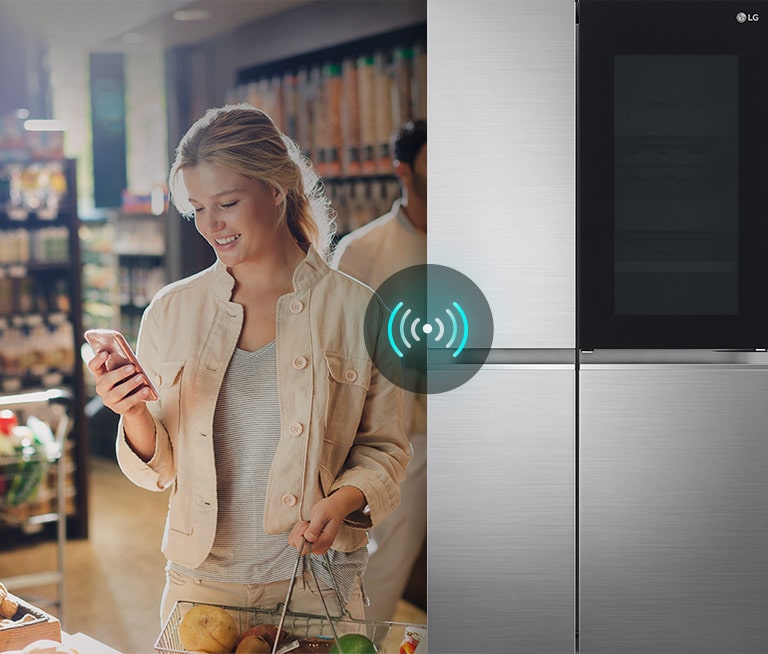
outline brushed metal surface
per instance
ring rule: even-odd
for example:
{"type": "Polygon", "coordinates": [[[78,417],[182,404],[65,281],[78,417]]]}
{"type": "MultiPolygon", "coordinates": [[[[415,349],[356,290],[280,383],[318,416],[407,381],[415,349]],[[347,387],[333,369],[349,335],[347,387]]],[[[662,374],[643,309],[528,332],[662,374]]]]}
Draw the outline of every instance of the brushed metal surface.
{"type": "Polygon", "coordinates": [[[551,368],[523,369],[489,366],[482,368],[469,382],[451,392],[429,396],[429,442],[428,599],[430,651],[446,654],[464,654],[480,652],[519,652],[527,654],[566,654],[575,651],[575,469],[574,398],[575,371],[556,365],[551,368]]]}
{"type": "Polygon", "coordinates": [[[429,263],[452,267],[471,278],[485,294],[494,316],[494,348],[572,348],[575,344],[575,9],[574,0],[476,0],[436,0],[428,4],[429,74],[429,263]]]}
{"type": "Polygon", "coordinates": [[[648,367],[632,369],[584,368],[579,372],[580,532],[580,653],[585,654],[648,654],[764,654],[768,649],[768,621],[764,620],[768,599],[768,406],[768,371],[763,366],[734,368],[648,367]]]}
{"type": "Polygon", "coordinates": [[[611,366],[628,364],[649,365],[678,365],[682,364],[731,365],[768,365],[768,352],[764,351],[716,350],[691,349],[597,349],[589,351],[578,350],[578,361],[582,366],[605,365],[611,366]]]}

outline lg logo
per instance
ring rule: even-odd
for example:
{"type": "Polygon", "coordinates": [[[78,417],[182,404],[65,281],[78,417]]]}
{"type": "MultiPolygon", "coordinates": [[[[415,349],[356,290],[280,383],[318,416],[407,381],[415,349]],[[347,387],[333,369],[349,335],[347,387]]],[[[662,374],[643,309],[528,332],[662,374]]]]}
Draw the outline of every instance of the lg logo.
{"type": "Polygon", "coordinates": [[[743,12],[739,12],[736,16],[736,20],[740,23],[751,22],[757,22],[759,19],[759,15],[756,13],[752,14],[748,14],[743,12]]]}

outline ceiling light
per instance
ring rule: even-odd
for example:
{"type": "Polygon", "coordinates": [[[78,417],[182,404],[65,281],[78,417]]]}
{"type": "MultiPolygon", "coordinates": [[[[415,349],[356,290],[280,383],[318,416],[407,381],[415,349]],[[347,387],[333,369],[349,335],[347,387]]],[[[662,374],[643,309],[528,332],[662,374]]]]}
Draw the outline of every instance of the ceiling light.
{"type": "Polygon", "coordinates": [[[59,120],[29,119],[24,122],[24,128],[28,131],[67,131],[67,125],[63,121],[59,120]]]}
{"type": "Polygon", "coordinates": [[[173,19],[179,21],[185,22],[194,21],[200,21],[209,19],[211,16],[211,12],[206,9],[186,9],[182,10],[178,10],[173,13],[173,19]]]}

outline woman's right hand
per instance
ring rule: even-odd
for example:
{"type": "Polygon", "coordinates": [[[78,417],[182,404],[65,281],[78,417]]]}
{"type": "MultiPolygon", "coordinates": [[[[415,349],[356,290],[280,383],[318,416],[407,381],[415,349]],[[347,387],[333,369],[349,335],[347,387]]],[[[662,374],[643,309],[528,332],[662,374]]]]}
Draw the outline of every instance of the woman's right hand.
{"type": "Polygon", "coordinates": [[[96,381],[95,389],[105,406],[121,416],[125,416],[141,412],[145,409],[147,401],[151,394],[150,389],[146,387],[144,378],[135,368],[132,364],[126,364],[112,370],[108,370],[109,353],[105,351],[100,351],[88,362],[88,366],[96,381]]]}

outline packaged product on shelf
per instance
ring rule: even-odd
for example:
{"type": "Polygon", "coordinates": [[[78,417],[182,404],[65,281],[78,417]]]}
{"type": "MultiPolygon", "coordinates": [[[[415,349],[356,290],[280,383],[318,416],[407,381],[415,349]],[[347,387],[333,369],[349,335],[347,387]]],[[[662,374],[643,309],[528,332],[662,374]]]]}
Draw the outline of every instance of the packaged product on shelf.
{"type": "Polygon", "coordinates": [[[30,260],[41,263],[62,263],[67,261],[69,257],[69,231],[67,227],[55,227],[51,226],[31,231],[30,238],[31,242],[30,253],[30,260]]]}
{"type": "Polygon", "coordinates": [[[4,319],[0,319],[0,374],[0,382],[4,392],[12,393],[21,389],[23,372],[21,354],[23,339],[20,328],[4,319]]]}
{"type": "Polygon", "coordinates": [[[248,84],[247,89],[247,99],[246,101],[258,107],[264,107],[267,103],[267,99],[266,95],[268,91],[268,86],[265,79],[259,79],[248,84]]]}
{"type": "Polygon", "coordinates": [[[375,127],[375,171],[380,174],[387,174],[392,172],[390,149],[390,137],[394,129],[393,114],[393,84],[391,68],[389,57],[382,52],[377,52],[375,56],[375,73],[374,100],[376,109],[374,113],[375,127]]]}
{"type": "Polygon", "coordinates": [[[342,61],[342,86],[343,100],[341,105],[342,119],[342,138],[343,142],[342,157],[342,174],[352,176],[361,174],[360,151],[360,119],[357,62],[354,58],[348,57],[342,61]]]}
{"type": "Polygon", "coordinates": [[[332,206],[336,213],[336,219],[335,224],[337,238],[345,235],[349,230],[348,214],[349,210],[348,201],[348,181],[336,180],[326,185],[327,193],[332,206]]]}
{"type": "Polygon", "coordinates": [[[405,124],[412,119],[412,107],[413,99],[412,86],[414,82],[414,68],[413,64],[414,52],[412,47],[396,47],[393,53],[393,62],[396,85],[394,91],[394,98],[395,108],[393,114],[396,118],[398,122],[398,127],[405,124]]]}
{"type": "Polygon", "coordinates": [[[310,83],[314,93],[312,105],[311,123],[313,135],[313,146],[310,152],[310,158],[319,174],[323,176],[327,174],[328,123],[327,116],[326,85],[325,87],[321,66],[316,64],[310,67],[310,83]]]}
{"type": "Polygon", "coordinates": [[[24,228],[4,230],[0,242],[0,265],[12,265],[19,264],[24,265],[28,263],[30,259],[30,231],[24,228]]]}
{"type": "Polygon", "coordinates": [[[326,169],[325,174],[329,176],[339,176],[341,172],[341,159],[340,154],[342,150],[341,117],[342,87],[341,66],[336,63],[326,65],[324,82],[325,89],[327,121],[326,152],[326,169]]]}
{"type": "Polygon", "coordinates": [[[298,114],[299,110],[298,106],[297,77],[294,72],[286,72],[283,77],[282,83],[283,103],[284,116],[283,119],[283,131],[294,140],[297,140],[298,126],[298,114]]]}
{"type": "Polygon", "coordinates": [[[421,44],[414,45],[414,84],[412,85],[413,95],[413,105],[412,116],[414,120],[427,118],[427,57],[425,47],[421,44]]]}
{"type": "Polygon", "coordinates": [[[375,114],[377,109],[375,105],[375,89],[376,61],[373,55],[358,58],[358,79],[360,123],[361,169],[362,174],[376,174],[375,152],[376,136],[376,127],[375,114]]]}
{"type": "Polygon", "coordinates": [[[357,180],[352,183],[351,188],[349,217],[348,221],[350,230],[353,230],[364,225],[370,221],[374,215],[371,205],[372,196],[370,183],[365,180],[357,180]]]}
{"type": "Polygon", "coordinates": [[[56,218],[67,190],[67,183],[61,162],[35,162],[24,164],[10,164],[4,167],[0,177],[7,180],[8,192],[6,202],[6,213],[11,220],[24,221],[33,213],[41,220],[52,220],[56,218]]]}
{"type": "Polygon", "coordinates": [[[427,635],[427,629],[423,626],[409,625],[404,628],[403,640],[400,645],[399,654],[426,654],[428,650],[427,635]]]}
{"type": "Polygon", "coordinates": [[[0,274],[0,315],[7,315],[11,313],[13,309],[14,294],[13,293],[12,280],[0,274]]]}
{"type": "MultiPolygon", "coordinates": [[[[74,369],[76,359],[74,348],[74,329],[72,324],[65,314],[61,313],[48,315],[48,338],[49,346],[46,351],[46,362],[49,375],[56,373],[65,376],[71,375],[74,369]]],[[[55,382],[49,376],[47,386],[56,385],[61,382],[55,382]]]]}
{"type": "Polygon", "coordinates": [[[28,376],[35,380],[41,380],[44,375],[48,372],[48,361],[47,352],[50,348],[51,342],[48,337],[48,330],[41,315],[37,314],[31,314],[26,316],[24,332],[25,339],[26,363],[26,367],[28,376]]]}
{"type": "Polygon", "coordinates": [[[271,113],[268,112],[281,127],[285,122],[285,115],[284,98],[282,90],[282,76],[275,74],[270,79],[269,86],[271,113]]]}
{"type": "Polygon", "coordinates": [[[297,73],[297,84],[298,100],[297,141],[303,153],[311,157],[314,149],[313,131],[314,117],[314,106],[316,99],[316,92],[309,71],[306,67],[300,67],[297,73]]]}

